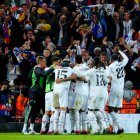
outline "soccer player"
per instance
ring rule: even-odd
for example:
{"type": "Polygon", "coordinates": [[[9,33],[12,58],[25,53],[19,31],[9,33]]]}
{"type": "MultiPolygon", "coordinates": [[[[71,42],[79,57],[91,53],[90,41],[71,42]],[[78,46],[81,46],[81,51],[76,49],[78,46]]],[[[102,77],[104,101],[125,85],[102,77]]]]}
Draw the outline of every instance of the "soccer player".
{"type": "MultiPolygon", "coordinates": [[[[74,117],[75,130],[75,133],[78,134],[80,133],[80,121],[81,123],[82,128],[82,133],[87,134],[87,115],[86,113],[88,100],[89,92],[89,82],[85,80],[85,81],[80,80],[80,77],[77,77],[77,79],[75,85],[74,98],[72,108],[70,110],[70,116],[73,117],[74,117]],[[79,113],[80,110],[80,115],[79,113]]],[[[73,70],[76,75],[76,71],[78,70],[84,73],[88,70],[89,70],[89,67],[82,63],[82,57],[81,55],[77,55],[76,58],[76,65],[73,69],[73,70]]],[[[74,127],[71,127],[72,132],[74,131],[74,127]]]]}
{"type": "MultiPolygon", "coordinates": [[[[49,118],[50,120],[50,124],[48,134],[52,134],[53,132],[53,115],[55,110],[53,106],[53,91],[55,79],[55,73],[53,72],[49,74],[46,78],[46,83],[45,94],[46,92],[45,97],[45,114],[43,116],[42,120],[42,124],[40,134],[44,134],[48,133],[46,131],[46,124],[49,123],[49,118]],[[51,116],[51,117],[48,116],[52,115],[51,116]]],[[[46,71],[53,67],[55,67],[59,65],[59,58],[57,57],[53,57],[52,60],[52,65],[49,67],[51,68],[46,68],[45,71],[46,71]]]]}
{"type": "Polygon", "coordinates": [[[56,83],[55,81],[53,93],[53,98],[55,110],[54,117],[54,133],[56,133],[63,134],[64,132],[65,117],[67,108],[68,106],[68,93],[70,85],[70,81],[68,81],[62,82],[64,78],[70,77],[72,75],[73,71],[69,66],[69,65],[70,64],[62,62],[64,63],[62,63],[62,68],[56,69],[55,72],[55,80],[58,80],[56,83]],[[60,84],[58,81],[61,81],[60,84]],[[60,116],[59,114],[60,112],[60,116]],[[59,121],[59,125],[58,123],[59,121]]]}
{"type": "Polygon", "coordinates": [[[42,56],[38,56],[36,59],[37,65],[33,68],[32,77],[31,76],[32,80],[32,85],[30,89],[29,90],[29,102],[28,109],[25,116],[23,129],[22,132],[24,134],[36,134],[36,132],[34,130],[34,126],[35,120],[42,106],[42,104],[44,100],[44,84],[45,80],[44,77],[48,75],[54,71],[54,68],[53,67],[46,71],[43,70],[46,68],[46,61],[44,57],[42,56]],[[29,118],[30,118],[30,127],[28,132],[27,127],[27,126],[29,118]]]}
{"type": "Polygon", "coordinates": [[[100,58],[96,57],[95,57],[93,61],[93,65],[94,67],[86,72],[87,73],[81,73],[81,72],[77,70],[77,75],[81,76],[81,78],[85,81],[90,81],[90,93],[88,103],[88,118],[89,124],[90,124],[92,129],[91,134],[93,134],[98,133],[99,129],[99,127],[97,123],[97,117],[100,122],[103,128],[106,129],[106,124],[104,120],[103,114],[100,111],[104,109],[104,95],[106,95],[105,92],[107,92],[106,87],[106,85],[108,81],[108,75],[106,71],[105,66],[101,63],[100,58]]]}
{"type": "Polygon", "coordinates": [[[119,50],[119,46],[117,49],[116,47],[117,52],[121,55],[122,59],[120,62],[118,59],[118,55],[114,54],[112,57],[112,62],[109,66],[112,79],[111,83],[111,87],[110,92],[108,104],[109,104],[110,115],[113,121],[113,126],[117,126],[118,128],[117,134],[123,133],[124,131],[118,120],[117,113],[118,115],[118,110],[123,107],[122,106],[123,93],[124,83],[125,75],[124,68],[128,62],[128,58],[123,52],[119,50]]]}

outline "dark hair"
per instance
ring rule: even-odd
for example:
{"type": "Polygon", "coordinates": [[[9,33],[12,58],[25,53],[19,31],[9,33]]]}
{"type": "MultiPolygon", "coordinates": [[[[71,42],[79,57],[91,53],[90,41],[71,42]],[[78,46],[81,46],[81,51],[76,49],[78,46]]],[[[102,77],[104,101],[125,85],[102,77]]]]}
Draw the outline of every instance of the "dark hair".
{"type": "Polygon", "coordinates": [[[26,36],[29,31],[33,32],[34,35],[34,31],[31,29],[27,30],[25,32],[26,36]]]}
{"type": "Polygon", "coordinates": [[[82,64],[82,56],[80,55],[76,55],[76,59],[75,57],[76,63],[80,64],[81,62],[82,64]]]}
{"type": "Polygon", "coordinates": [[[118,61],[119,59],[118,55],[117,54],[113,54],[111,58],[111,61],[118,61]]]}
{"type": "Polygon", "coordinates": [[[95,66],[97,68],[103,67],[105,70],[105,65],[101,62],[100,58],[96,56],[96,57],[93,58],[93,66],[95,66]]]}
{"type": "Polygon", "coordinates": [[[52,57],[51,62],[52,60],[52,63],[57,61],[61,59],[58,57],[52,57]]]}
{"type": "Polygon", "coordinates": [[[26,6],[28,7],[29,6],[25,3],[21,5],[21,7],[26,6]]]}
{"type": "Polygon", "coordinates": [[[94,14],[95,15],[96,15],[99,20],[99,16],[97,12],[93,12],[91,16],[92,18],[94,14]]]}
{"type": "Polygon", "coordinates": [[[101,51],[100,56],[107,56],[107,53],[106,52],[102,52],[101,51]]]}

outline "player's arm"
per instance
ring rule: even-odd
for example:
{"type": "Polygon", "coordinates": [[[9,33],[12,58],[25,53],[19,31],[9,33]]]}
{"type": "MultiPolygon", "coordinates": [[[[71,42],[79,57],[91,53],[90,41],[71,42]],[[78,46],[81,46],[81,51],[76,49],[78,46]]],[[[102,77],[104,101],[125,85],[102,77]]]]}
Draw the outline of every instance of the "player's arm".
{"type": "Polygon", "coordinates": [[[46,76],[53,72],[54,70],[54,68],[52,67],[49,69],[45,71],[39,67],[36,67],[35,70],[36,75],[39,76],[46,76]]]}
{"type": "Polygon", "coordinates": [[[77,75],[76,74],[72,74],[71,76],[61,79],[56,79],[56,81],[55,81],[57,84],[63,82],[67,81],[76,80],[77,75]]]}
{"type": "Polygon", "coordinates": [[[76,80],[81,81],[86,81],[86,78],[84,77],[77,77],[76,80]]]}
{"type": "Polygon", "coordinates": [[[124,52],[123,54],[123,52],[119,50],[120,51],[118,51],[123,58],[123,60],[122,60],[125,66],[127,64],[129,60],[127,56],[126,56],[124,52]]]}

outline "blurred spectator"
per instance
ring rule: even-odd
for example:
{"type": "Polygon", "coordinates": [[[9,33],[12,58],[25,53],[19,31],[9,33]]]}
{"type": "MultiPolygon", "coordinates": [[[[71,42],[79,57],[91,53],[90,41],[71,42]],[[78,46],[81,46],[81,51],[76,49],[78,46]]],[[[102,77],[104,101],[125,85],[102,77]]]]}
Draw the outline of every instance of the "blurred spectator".
{"type": "Polygon", "coordinates": [[[0,81],[2,81],[6,80],[6,71],[7,73],[6,65],[8,62],[8,55],[5,55],[5,52],[4,54],[1,46],[0,49],[0,81]]]}
{"type": "Polygon", "coordinates": [[[120,14],[117,12],[116,11],[113,15],[113,18],[110,14],[110,16],[106,16],[106,20],[108,28],[107,33],[108,40],[114,42],[112,43],[116,42],[115,43],[119,41],[119,38],[123,36],[123,26],[121,22],[120,21],[120,14]]]}
{"type": "Polygon", "coordinates": [[[62,49],[63,48],[69,47],[68,46],[70,42],[69,37],[69,23],[65,21],[67,21],[67,17],[65,15],[61,15],[59,19],[59,23],[57,23],[57,26],[55,31],[56,37],[57,47],[62,49]]]}
{"type": "Polygon", "coordinates": [[[4,81],[1,86],[0,91],[0,118],[3,117],[5,121],[9,121],[11,119],[12,115],[13,111],[12,113],[12,106],[14,98],[13,93],[10,91],[8,83],[5,81],[4,81]]]}
{"type": "Polygon", "coordinates": [[[126,37],[132,28],[132,20],[130,18],[130,13],[129,12],[125,12],[124,14],[123,27],[124,28],[123,31],[123,37],[126,37]]]}
{"type": "Polygon", "coordinates": [[[24,111],[26,106],[29,99],[27,98],[28,96],[28,90],[30,90],[26,87],[22,87],[21,90],[21,92],[19,96],[17,97],[16,102],[16,117],[19,117],[17,116],[22,117],[25,115],[24,113],[26,111],[24,111]]]}

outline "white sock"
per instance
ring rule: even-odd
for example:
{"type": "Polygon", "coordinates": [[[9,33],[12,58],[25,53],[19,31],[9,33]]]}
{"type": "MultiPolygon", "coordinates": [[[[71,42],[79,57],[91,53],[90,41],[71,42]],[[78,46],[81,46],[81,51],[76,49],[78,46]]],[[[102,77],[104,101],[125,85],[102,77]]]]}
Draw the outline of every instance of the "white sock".
{"type": "Polygon", "coordinates": [[[88,122],[90,125],[92,129],[92,131],[94,131],[98,129],[99,128],[97,123],[97,119],[96,116],[93,111],[88,111],[88,116],[87,114],[88,120],[90,122],[88,122]]]}
{"type": "Polygon", "coordinates": [[[66,113],[66,111],[63,111],[61,110],[59,118],[59,130],[62,134],[64,131],[64,125],[66,113]]]}
{"type": "Polygon", "coordinates": [[[104,111],[106,110],[102,110],[101,112],[103,115],[104,119],[106,123],[107,128],[111,127],[110,126],[109,120],[106,112],[104,111]]]}
{"type": "Polygon", "coordinates": [[[80,123],[79,110],[74,110],[74,122],[75,128],[76,130],[80,130],[79,123],[80,123]]]}
{"type": "Polygon", "coordinates": [[[59,109],[56,109],[54,115],[54,132],[57,132],[58,130],[58,126],[59,114],[59,109]]]}
{"type": "Polygon", "coordinates": [[[108,119],[110,125],[113,126],[112,118],[111,117],[109,113],[107,113],[108,119]]]}
{"type": "Polygon", "coordinates": [[[99,129],[99,133],[102,134],[103,134],[103,127],[101,123],[99,121],[98,123],[99,129]]]}
{"type": "Polygon", "coordinates": [[[71,127],[71,131],[75,130],[74,129],[74,114],[73,110],[71,110],[69,111],[70,117],[71,127]]]}
{"type": "Polygon", "coordinates": [[[49,116],[45,114],[44,114],[42,118],[42,122],[41,131],[45,131],[46,125],[49,121],[49,116]]]}
{"type": "Polygon", "coordinates": [[[82,120],[82,129],[85,131],[87,131],[87,116],[86,112],[81,112],[82,120]]]}
{"type": "Polygon", "coordinates": [[[117,129],[122,129],[122,128],[119,121],[118,120],[118,119],[117,115],[114,111],[110,113],[110,117],[111,116],[113,121],[113,125],[115,125],[119,128],[117,129]]]}
{"type": "Polygon", "coordinates": [[[30,125],[30,130],[33,131],[34,131],[34,124],[32,122],[30,125]]]}
{"type": "Polygon", "coordinates": [[[80,118],[79,123],[80,131],[84,130],[83,129],[82,122],[82,112],[80,112],[79,115],[79,120],[80,118]]]}
{"type": "Polygon", "coordinates": [[[23,130],[21,131],[26,131],[27,129],[27,124],[24,124],[23,126],[23,130]]]}
{"type": "Polygon", "coordinates": [[[53,131],[54,129],[54,115],[51,115],[49,128],[49,131],[53,131]]]}
{"type": "Polygon", "coordinates": [[[105,129],[107,129],[106,123],[104,119],[103,114],[102,115],[101,111],[95,111],[95,113],[100,123],[102,128],[105,129]]]}

